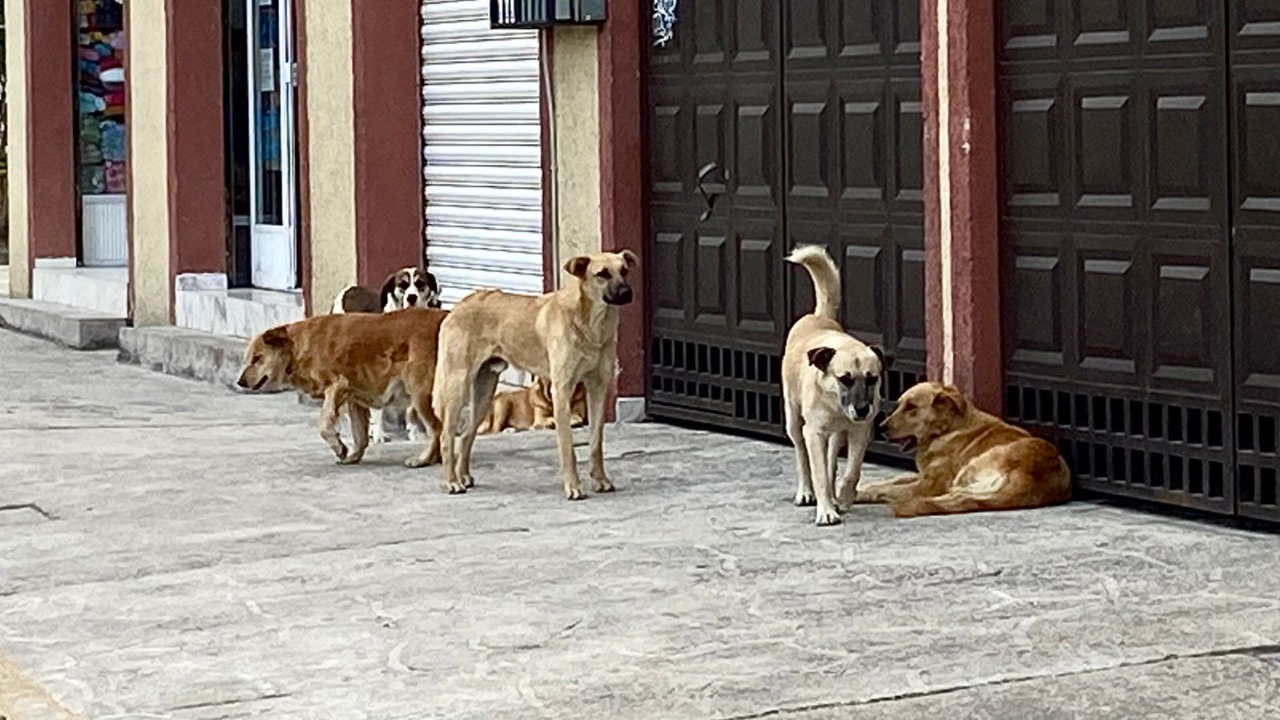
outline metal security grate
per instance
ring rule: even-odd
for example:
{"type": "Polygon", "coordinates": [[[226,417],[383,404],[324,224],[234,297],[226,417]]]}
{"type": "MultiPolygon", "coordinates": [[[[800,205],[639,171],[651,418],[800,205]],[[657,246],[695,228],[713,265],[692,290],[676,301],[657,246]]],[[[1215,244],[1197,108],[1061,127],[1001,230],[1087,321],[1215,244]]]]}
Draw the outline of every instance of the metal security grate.
{"type": "MultiPolygon", "coordinates": [[[[781,393],[781,354],[747,350],[699,341],[658,336],[653,339],[651,350],[650,398],[655,405],[655,414],[660,417],[708,424],[722,429],[760,434],[785,440],[785,421],[781,393]]],[[[890,370],[887,379],[887,397],[896,399],[902,391],[918,382],[921,376],[914,368],[890,370]]],[[[870,451],[877,456],[904,459],[897,447],[884,441],[878,430],[877,439],[870,451]]]]}
{"type": "Polygon", "coordinates": [[[1006,418],[1056,442],[1075,475],[1081,488],[1216,512],[1234,512],[1233,489],[1227,478],[1232,464],[1229,428],[1220,409],[1183,402],[1175,403],[1114,395],[1074,392],[1066,386],[1012,385],[1006,387],[1006,418]]]}
{"type": "Polygon", "coordinates": [[[1280,466],[1280,456],[1277,452],[1277,433],[1278,425],[1276,416],[1241,413],[1237,415],[1236,440],[1236,497],[1239,515],[1280,522],[1280,501],[1277,477],[1280,466]]]}
{"type": "Polygon", "coordinates": [[[651,389],[653,402],[667,410],[663,414],[689,420],[705,421],[723,428],[743,430],[775,436],[784,436],[784,419],[781,401],[781,354],[747,350],[670,337],[654,336],[652,343],[651,389]]]}

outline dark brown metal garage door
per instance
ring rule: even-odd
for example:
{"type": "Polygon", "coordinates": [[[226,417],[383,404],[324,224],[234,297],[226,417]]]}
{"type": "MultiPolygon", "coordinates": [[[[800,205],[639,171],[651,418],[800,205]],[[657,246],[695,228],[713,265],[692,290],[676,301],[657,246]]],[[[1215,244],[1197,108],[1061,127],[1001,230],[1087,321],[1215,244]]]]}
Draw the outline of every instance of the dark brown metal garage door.
{"type": "Polygon", "coordinates": [[[1002,161],[1004,322],[1007,416],[1056,437],[1083,486],[1093,490],[1221,512],[1277,519],[1277,422],[1280,417],[1280,0],[1078,0],[1005,0],[999,14],[1002,161]]]}
{"type": "Polygon", "coordinates": [[[789,321],[813,308],[812,290],[801,270],[784,266],[783,257],[794,244],[825,243],[841,265],[844,281],[843,323],[866,342],[882,342],[898,356],[889,391],[911,384],[924,368],[924,277],[918,3],[911,2],[780,2],[776,0],[682,0],[673,42],[651,51],[648,63],[649,236],[653,261],[650,409],[656,417],[781,436],[780,355],[789,321]]]}

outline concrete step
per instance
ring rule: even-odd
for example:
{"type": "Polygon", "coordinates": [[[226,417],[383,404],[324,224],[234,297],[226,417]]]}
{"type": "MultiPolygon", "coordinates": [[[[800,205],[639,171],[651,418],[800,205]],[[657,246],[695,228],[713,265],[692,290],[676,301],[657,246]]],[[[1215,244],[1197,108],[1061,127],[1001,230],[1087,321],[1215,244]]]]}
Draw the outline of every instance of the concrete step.
{"type": "Polygon", "coordinates": [[[158,372],[201,381],[236,389],[236,381],[242,369],[243,356],[247,341],[173,326],[123,327],[119,333],[119,362],[142,365],[158,372]]]}
{"type": "Polygon", "coordinates": [[[0,325],[17,331],[51,340],[74,349],[93,350],[117,347],[119,331],[126,326],[125,317],[116,317],[97,311],[71,306],[25,299],[0,297],[0,325]]]}

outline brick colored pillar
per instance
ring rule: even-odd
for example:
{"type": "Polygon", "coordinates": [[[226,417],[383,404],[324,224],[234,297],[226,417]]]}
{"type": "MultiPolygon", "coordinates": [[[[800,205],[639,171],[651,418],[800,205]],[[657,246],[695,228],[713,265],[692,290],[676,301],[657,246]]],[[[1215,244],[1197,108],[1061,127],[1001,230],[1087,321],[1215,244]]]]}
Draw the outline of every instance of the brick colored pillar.
{"type": "Polygon", "coordinates": [[[72,3],[44,0],[26,0],[24,31],[26,52],[26,152],[28,232],[27,259],[29,268],[36,258],[76,258],[78,245],[77,230],[75,145],[77,141],[72,59],[74,51],[72,3]]]}
{"type": "Polygon", "coordinates": [[[357,276],[360,283],[377,288],[390,273],[402,267],[420,265],[423,261],[423,183],[421,145],[421,78],[420,19],[418,2],[370,2],[362,0],[352,3],[352,86],[354,122],[354,176],[357,276]]]}
{"type": "Polygon", "coordinates": [[[610,4],[608,18],[599,36],[598,65],[600,123],[601,249],[610,253],[630,248],[640,258],[640,269],[631,282],[636,293],[634,301],[622,311],[618,351],[621,373],[618,379],[617,395],[623,398],[644,397],[646,388],[646,353],[648,345],[645,280],[651,270],[646,252],[643,177],[643,91],[641,70],[645,61],[640,38],[647,18],[641,16],[645,2],[623,2],[610,4]]]}
{"type": "Polygon", "coordinates": [[[921,0],[922,76],[925,111],[926,269],[928,376],[959,386],[984,410],[1001,412],[1003,374],[1000,317],[1000,285],[998,169],[994,0],[921,0]]]}

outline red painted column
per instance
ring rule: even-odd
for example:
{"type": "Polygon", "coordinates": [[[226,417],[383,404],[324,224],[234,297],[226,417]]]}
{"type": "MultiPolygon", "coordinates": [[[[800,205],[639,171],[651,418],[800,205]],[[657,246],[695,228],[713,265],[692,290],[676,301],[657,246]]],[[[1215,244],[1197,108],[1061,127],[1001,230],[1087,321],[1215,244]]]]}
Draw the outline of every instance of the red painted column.
{"type": "Polygon", "coordinates": [[[78,256],[75,145],[77,141],[72,61],[74,51],[72,3],[46,0],[25,0],[25,24],[27,104],[27,170],[29,181],[27,196],[29,218],[28,265],[33,267],[35,258],[74,258],[78,256]]]}
{"type": "Polygon", "coordinates": [[[641,2],[610,3],[608,19],[601,32],[598,45],[599,85],[602,248],[605,252],[631,249],[640,259],[640,271],[633,276],[634,301],[622,311],[618,351],[621,368],[617,390],[619,397],[644,397],[646,388],[646,354],[648,343],[646,279],[650,270],[646,251],[643,177],[643,90],[641,73],[644,57],[641,41],[644,21],[641,2]]]}
{"type": "Polygon", "coordinates": [[[926,262],[928,377],[957,385],[984,410],[1001,412],[1003,373],[1000,316],[1000,284],[998,158],[996,100],[995,0],[921,0],[923,101],[925,106],[926,262]]]}
{"type": "Polygon", "coordinates": [[[373,2],[358,0],[352,2],[352,28],[356,231],[358,282],[377,288],[393,270],[423,263],[423,183],[421,149],[421,70],[419,2],[373,2]]]}
{"type": "Polygon", "coordinates": [[[167,25],[166,30],[166,129],[168,148],[168,171],[171,317],[173,312],[174,278],[183,273],[221,273],[227,270],[227,218],[223,114],[221,108],[223,93],[222,17],[220,4],[201,0],[166,0],[167,25]]]}

